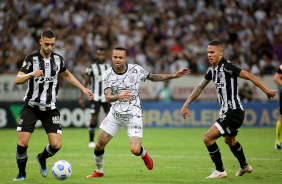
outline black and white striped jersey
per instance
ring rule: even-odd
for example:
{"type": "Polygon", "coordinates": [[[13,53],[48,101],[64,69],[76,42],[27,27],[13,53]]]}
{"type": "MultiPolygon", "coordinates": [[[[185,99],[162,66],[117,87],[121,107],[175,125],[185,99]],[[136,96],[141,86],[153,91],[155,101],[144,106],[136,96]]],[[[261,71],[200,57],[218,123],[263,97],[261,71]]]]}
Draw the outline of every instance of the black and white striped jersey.
{"type": "Polygon", "coordinates": [[[56,103],[58,94],[59,84],[58,78],[58,74],[65,71],[66,69],[65,63],[63,57],[55,53],[51,53],[51,55],[47,60],[42,56],[39,51],[37,51],[27,56],[24,61],[20,71],[26,74],[34,71],[38,69],[43,70],[44,76],[37,77],[33,77],[27,81],[28,83],[28,87],[25,96],[23,100],[31,107],[38,106],[41,111],[51,110],[56,108],[56,103]]]}
{"type": "Polygon", "coordinates": [[[101,63],[97,61],[90,66],[86,68],[85,74],[90,77],[91,81],[91,89],[94,95],[94,96],[93,100],[96,101],[106,102],[105,96],[104,93],[104,86],[102,80],[102,76],[105,71],[111,67],[110,64],[106,63],[101,63]]]}
{"type": "Polygon", "coordinates": [[[221,115],[225,113],[230,110],[232,110],[239,109],[244,110],[240,100],[238,92],[239,88],[238,81],[237,83],[237,78],[239,75],[241,71],[242,70],[227,60],[223,58],[222,58],[219,63],[216,67],[212,66],[209,67],[206,73],[205,78],[207,80],[213,80],[214,83],[217,90],[219,103],[221,107],[219,115],[221,115]]]}

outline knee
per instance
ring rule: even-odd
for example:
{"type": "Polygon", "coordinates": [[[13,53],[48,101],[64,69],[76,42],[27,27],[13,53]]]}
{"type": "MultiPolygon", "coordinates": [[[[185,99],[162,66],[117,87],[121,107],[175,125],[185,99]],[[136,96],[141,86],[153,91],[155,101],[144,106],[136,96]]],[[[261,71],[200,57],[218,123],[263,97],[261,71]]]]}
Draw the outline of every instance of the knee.
{"type": "Polygon", "coordinates": [[[203,141],[206,146],[210,146],[211,144],[211,140],[206,134],[203,139],[203,141]]]}
{"type": "Polygon", "coordinates": [[[55,149],[60,149],[61,147],[61,142],[59,140],[58,142],[50,144],[51,147],[55,149]]]}
{"type": "Polygon", "coordinates": [[[135,148],[131,148],[132,155],[133,154],[137,156],[140,155],[141,147],[139,148],[133,147],[135,148]]]}
{"type": "Polygon", "coordinates": [[[27,147],[28,146],[28,142],[18,141],[18,145],[22,147],[27,147]]]}

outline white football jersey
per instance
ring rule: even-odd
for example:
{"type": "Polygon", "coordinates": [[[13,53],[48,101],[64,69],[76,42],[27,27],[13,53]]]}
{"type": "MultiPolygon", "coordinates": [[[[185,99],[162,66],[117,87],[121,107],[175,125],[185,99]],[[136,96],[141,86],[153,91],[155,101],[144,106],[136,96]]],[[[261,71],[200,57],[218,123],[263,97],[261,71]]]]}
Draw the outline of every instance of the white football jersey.
{"type": "Polygon", "coordinates": [[[142,108],[140,100],[139,89],[139,84],[142,80],[143,83],[148,77],[150,73],[144,69],[140,66],[135,64],[127,64],[127,69],[124,73],[120,74],[118,74],[114,71],[112,67],[105,71],[103,76],[104,88],[104,89],[111,88],[113,92],[114,95],[119,94],[124,90],[128,89],[132,92],[133,96],[129,101],[124,100],[120,99],[112,103],[111,110],[110,108],[110,113],[115,114],[115,113],[124,114],[132,116],[141,116],[142,118],[142,108]]]}

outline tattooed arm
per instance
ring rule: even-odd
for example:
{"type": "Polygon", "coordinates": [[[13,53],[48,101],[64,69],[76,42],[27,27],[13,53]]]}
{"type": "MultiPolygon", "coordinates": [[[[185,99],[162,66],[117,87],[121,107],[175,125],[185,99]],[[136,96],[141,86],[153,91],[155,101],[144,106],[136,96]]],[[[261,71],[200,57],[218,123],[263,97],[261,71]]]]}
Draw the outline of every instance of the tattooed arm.
{"type": "Polygon", "coordinates": [[[123,100],[129,101],[132,97],[133,96],[130,90],[128,89],[121,92],[120,94],[114,95],[112,89],[110,88],[108,88],[104,90],[104,92],[106,99],[107,102],[114,102],[120,99],[125,99],[123,100]]]}
{"type": "Polygon", "coordinates": [[[186,68],[183,69],[179,71],[175,73],[177,74],[150,74],[148,78],[148,80],[150,80],[154,82],[159,81],[167,80],[170,79],[179,78],[183,76],[183,75],[187,75],[190,74],[190,70],[186,68]]]}
{"type": "Polygon", "coordinates": [[[182,114],[184,119],[186,119],[186,115],[188,117],[190,117],[189,114],[188,106],[200,95],[203,90],[208,84],[210,81],[211,80],[202,79],[202,80],[199,85],[196,86],[196,87],[190,95],[186,102],[184,104],[181,110],[181,114],[182,114]]]}

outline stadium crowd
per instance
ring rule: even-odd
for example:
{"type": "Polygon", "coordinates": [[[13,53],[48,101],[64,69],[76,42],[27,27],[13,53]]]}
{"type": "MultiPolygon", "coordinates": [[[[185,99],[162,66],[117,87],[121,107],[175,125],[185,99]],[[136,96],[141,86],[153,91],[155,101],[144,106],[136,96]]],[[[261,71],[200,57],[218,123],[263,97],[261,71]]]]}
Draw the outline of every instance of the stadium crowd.
{"type": "Polygon", "coordinates": [[[224,56],[245,70],[255,75],[274,74],[282,60],[282,0],[217,0],[213,1],[205,0],[173,0],[167,1],[161,0],[48,0],[1,0],[0,5],[0,74],[7,73],[17,73],[26,55],[41,48],[38,42],[42,30],[50,28],[57,34],[57,40],[54,51],[64,57],[68,64],[69,68],[81,82],[85,68],[95,57],[95,49],[102,46],[108,50],[107,59],[110,63],[110,50],[118,44],[127,48],[128,63],[137,63],[150,72],[159,73],[174,73],[180,68],[189,68],[194,75],[205,73],[208,63],[206,53],[206,46],[212,39],[217,39],[223,42],[225,49],[224,56]]]}

